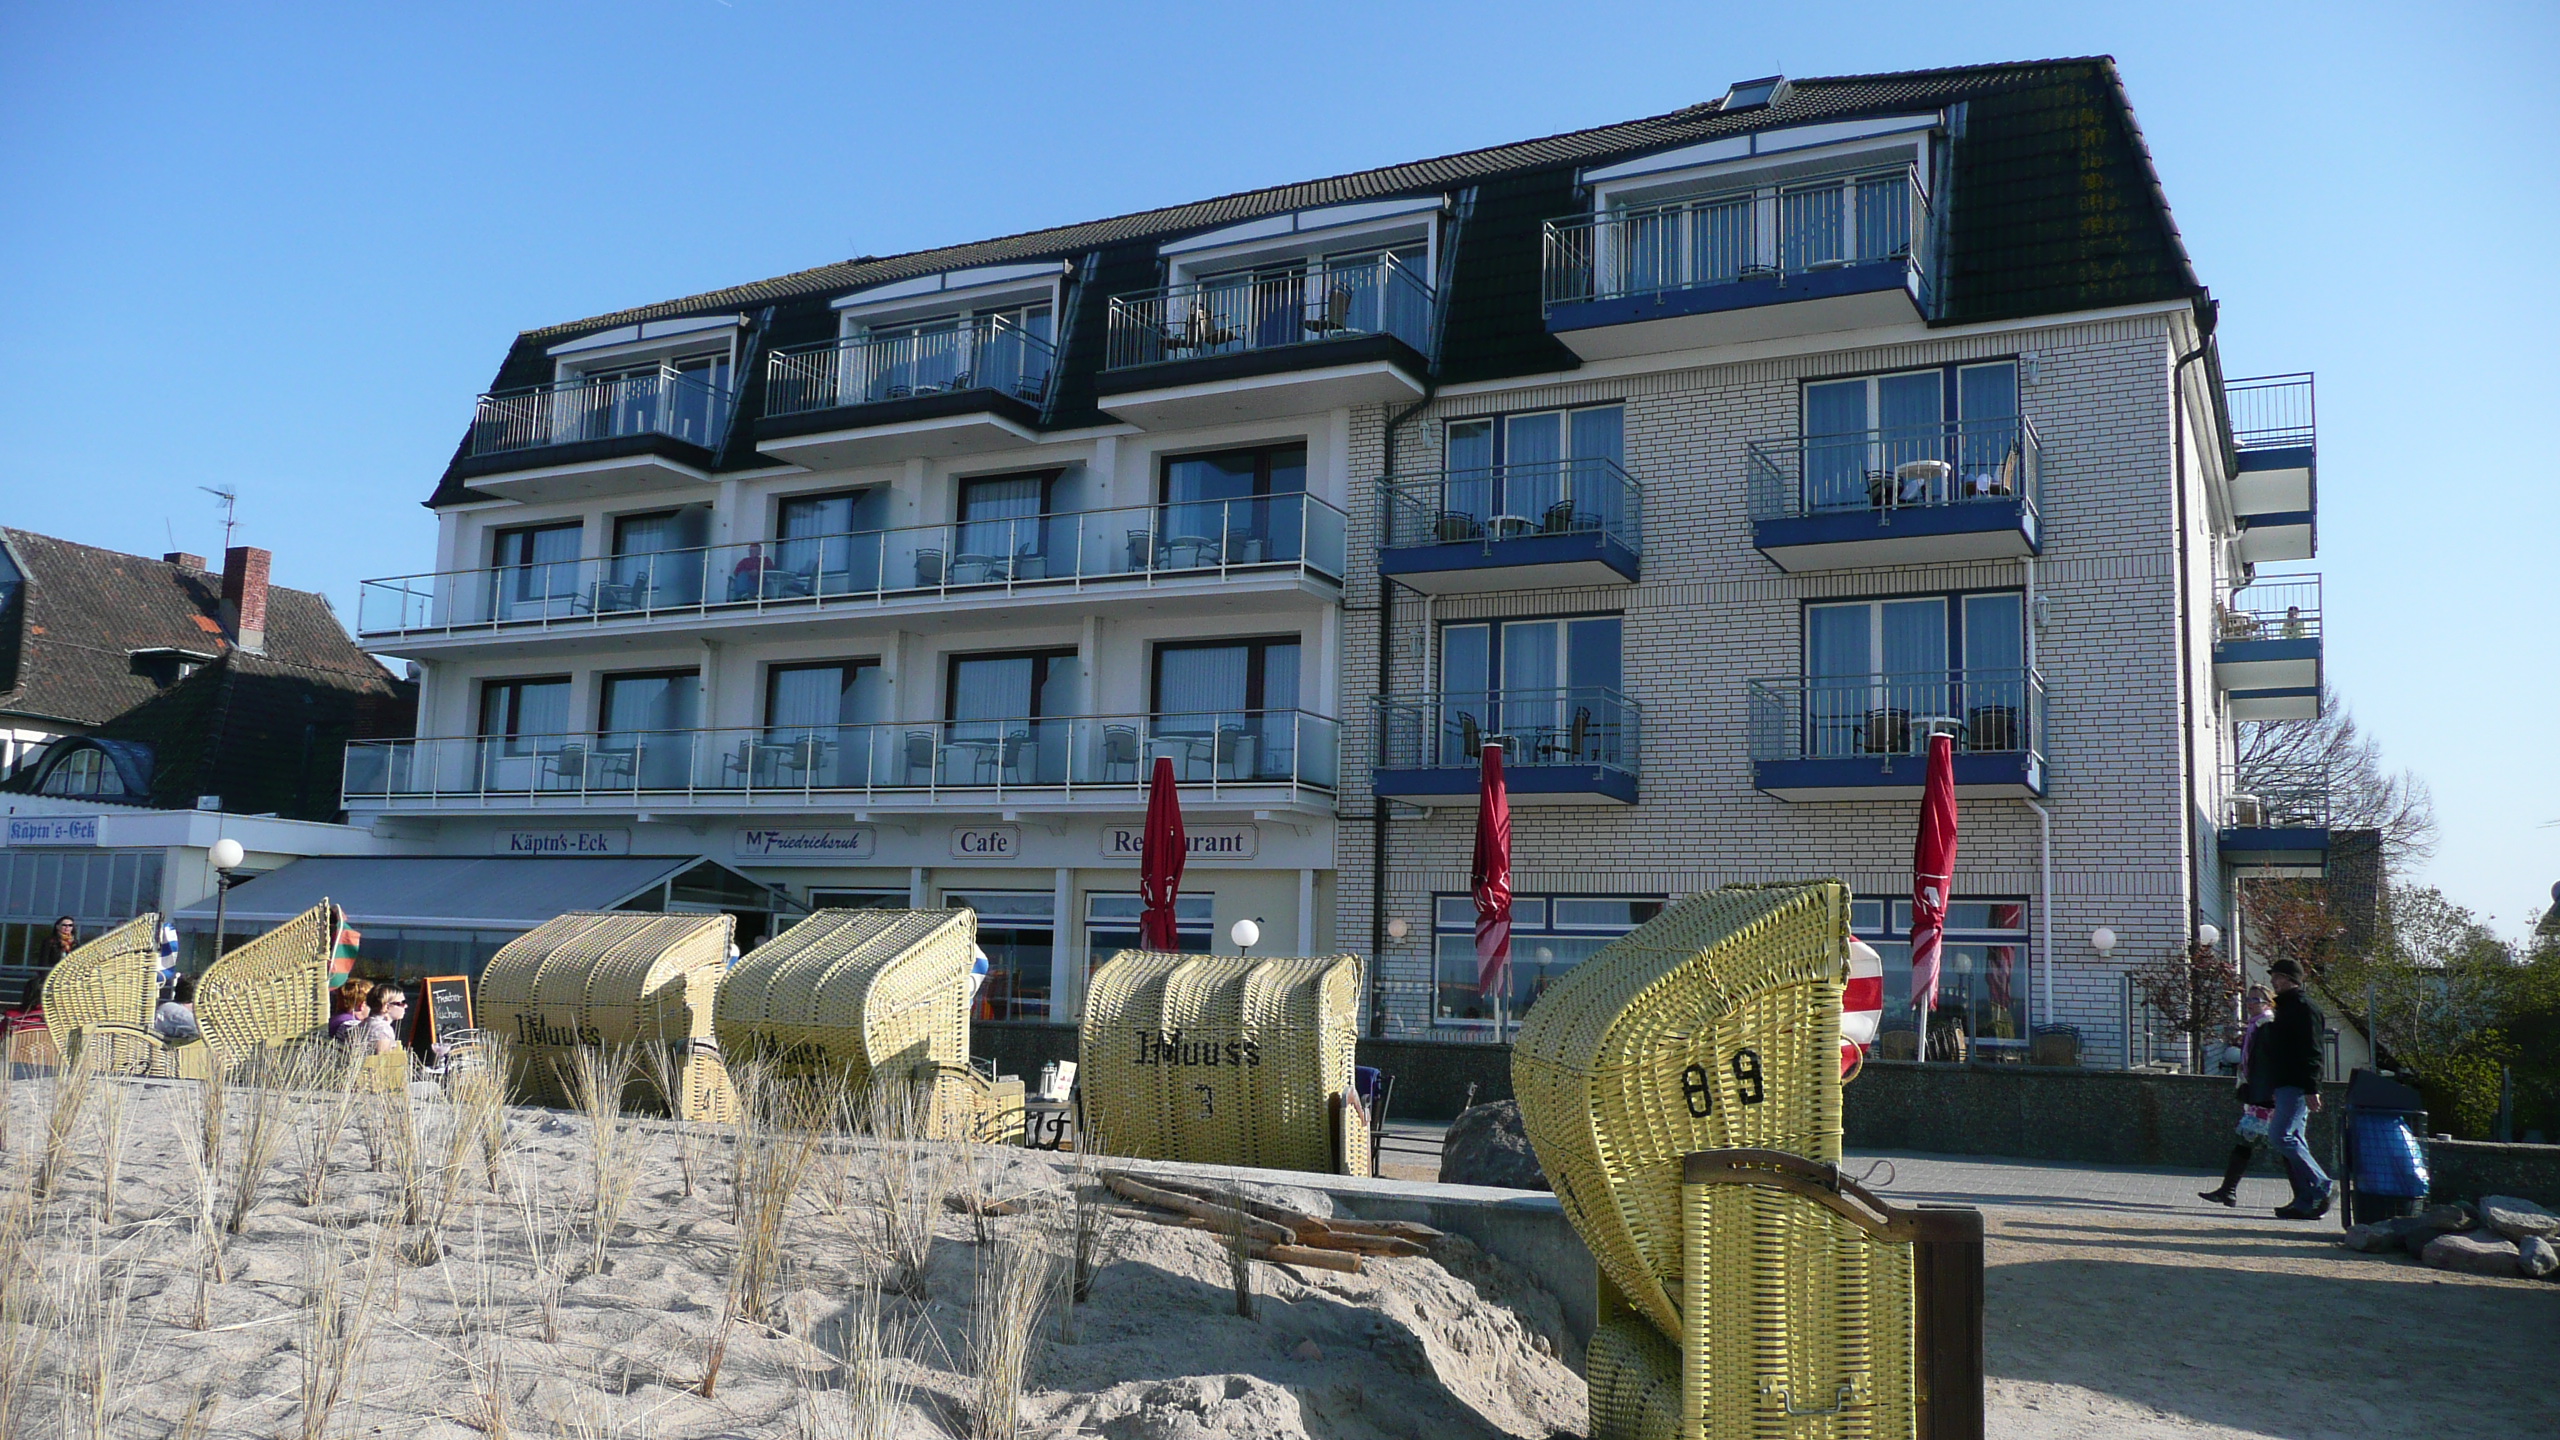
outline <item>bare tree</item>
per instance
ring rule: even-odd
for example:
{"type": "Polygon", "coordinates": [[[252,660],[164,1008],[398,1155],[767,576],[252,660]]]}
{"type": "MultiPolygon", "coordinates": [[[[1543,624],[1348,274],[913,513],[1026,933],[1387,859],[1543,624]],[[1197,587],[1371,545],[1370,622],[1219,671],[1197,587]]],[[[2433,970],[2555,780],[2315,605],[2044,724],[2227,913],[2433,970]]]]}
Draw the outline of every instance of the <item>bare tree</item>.
{"type": "Polygon", "coordinates": [[[2333,691],[2323,690],[2321,716],[2308,720],[2243,722],[2238,726],[2236,767],[2242,791],[2282,791],[2295,785],[2317,785],[2327,793],[2332,829],[2371,829],[2379,834],[2386,871],[2396,875],[2432,855],[2439,835],[2430,790],[2412,771],[2386,771],[2379,742],[2360,731],[2349,709],[2333,691]]]}

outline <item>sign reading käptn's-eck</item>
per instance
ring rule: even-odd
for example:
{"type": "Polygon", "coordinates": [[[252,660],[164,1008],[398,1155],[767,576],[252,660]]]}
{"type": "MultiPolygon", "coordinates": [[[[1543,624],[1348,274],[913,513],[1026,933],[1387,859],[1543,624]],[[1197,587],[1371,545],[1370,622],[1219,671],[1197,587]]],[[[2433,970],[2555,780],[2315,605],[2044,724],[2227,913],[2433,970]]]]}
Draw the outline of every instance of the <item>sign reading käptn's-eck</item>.
{"type": "Polygon", "coordinates": [[[1223,1040],[1185,1039],[1182,1030],[1162,1031],[1139,1029],[1132,1032],[1136,1041],[1135,1064],[1146,1065],[1215,1067],[1220,1065],[1258,1067],[1262,1064],[1261,1048],[1257,1040],[1251,1037],[1223,1040]]]}

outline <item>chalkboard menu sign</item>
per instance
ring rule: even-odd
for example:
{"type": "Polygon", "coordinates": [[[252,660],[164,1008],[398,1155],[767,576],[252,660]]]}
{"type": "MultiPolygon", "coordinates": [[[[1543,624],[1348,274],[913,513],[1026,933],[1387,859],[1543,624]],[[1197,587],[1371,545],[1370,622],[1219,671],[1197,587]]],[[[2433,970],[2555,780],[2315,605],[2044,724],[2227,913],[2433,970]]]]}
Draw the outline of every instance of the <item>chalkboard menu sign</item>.
{"type": "Polygon", "coordinates": [[[428,1040],[431,1045],[444,1040],[459,1031],[473,1028],[474,1022],[469,979],[464,976],[427,977],[423,982],[426,998],[425,1010],[430,1028],[428,1040]]]}

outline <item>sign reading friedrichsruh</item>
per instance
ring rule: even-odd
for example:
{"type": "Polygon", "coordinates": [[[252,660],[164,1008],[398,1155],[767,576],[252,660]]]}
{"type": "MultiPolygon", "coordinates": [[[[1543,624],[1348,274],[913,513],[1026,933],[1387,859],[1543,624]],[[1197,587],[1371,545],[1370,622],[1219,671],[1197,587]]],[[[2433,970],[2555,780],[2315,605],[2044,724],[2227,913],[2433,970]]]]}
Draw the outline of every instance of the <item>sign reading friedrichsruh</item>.
{"type": "Polygon", "coordinates": [[[955,827],[950,833],[950,851],[957,858],[1014,858],[1022,854],[1020,826],[1011,825],[994,825],[979,827],[955,827]]]}
{"type": "Polygon", "coordinates": [[[492,836],[493,853],[512,856],[583,856],[626,855],[630,853],[630,832],[625,829],[559,829],[555,830],[500,830],[492,836]]]}
{"type": "MultiPolygon", "coordinates": [[[[1250,859],[1258,856],[1258,826],[1248,824],[1239,826],[1212,827],[1187,830],[1187,858],[1191,860],[1216,859],[1250,859]]],[[[1104,826],[1100,833],[1101,854],[1106,858],[1139,862],[1143,855],[1144,830],[1134,826],[1104,826]]]]}
{"type": "Polygon", "coordinates": [[[734,853],[740,858],[754,858],[770,863],[826,863],[872,859],[877,854],[876,831],[867,827],[845,828],[744,828],[735,832],[734,853]]]}
{"type": "Polygon", "coordinates": [[[95,846],[99,844],[99,816],[11,816],[7,822],[7,843],[11,846],[95,846]]]}

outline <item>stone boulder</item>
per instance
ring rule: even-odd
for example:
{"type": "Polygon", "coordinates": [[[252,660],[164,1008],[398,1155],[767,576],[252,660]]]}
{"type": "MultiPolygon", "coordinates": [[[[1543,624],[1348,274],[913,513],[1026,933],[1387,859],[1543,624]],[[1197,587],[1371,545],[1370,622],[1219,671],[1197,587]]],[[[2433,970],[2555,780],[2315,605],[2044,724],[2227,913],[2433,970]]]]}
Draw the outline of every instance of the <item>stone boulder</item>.
{"type": "Polygon", "coordinates": [[[1537,1190],[1551,1189],[1528,1141],[1517,1102],[1506,1100],[1467,1108],[1448,1128],[1444,1140],[1438,1180],[1445,1183],[1537,1190]]]}
{"type": "Polygon", "coordinates": [[[2522,1273],[2530,1278],[2545,1279],[2560,1277],[2560,1247],[2556,1247],[2550,1239],[2537,1236],[2527,1238],[2519,1242],[2519,1267],[2522,1273]]]}
{"type": "Polygon", "coordinates": [[[2459,1233],[2475,1228],[2476,1221],[2471,1208],[2459,1202],[2447,1202],[2431,1206],[2417,1215],[2381,1222],[2397,1231],[2404,1248],[2413,1253],[2421,1253],[2429,1242],[2441,1235],[2459,1233]]]}
{"type": "Polygon", "coordinates": [[[2521,1274],[2519,1247],[2493,1231],[2482,1230],[2463,1234],[2441,1235],[2427,1244],[2420,1258],[2430,1267],[2480,1275],[2512,1278],[2521,1274]]]}
{"type": "Polygon", "coordinates": [[[2519,1241],[2529,1238],[2549,1238],[2560,1234],[2560,1215],[2529,1200],[2509,1196],[2489,1195],[2481,1197],[2478,1208],[2482,1225],[2510,1239],[2519,1241]]]}
{"type": "Polygon", "coordinates": [[[2354,1225],[2344,1232],[2341,1243],[2348,1249],[2365,1253],[2385,1253],[2403,1250],[2402,1235],[2388,1222],[2373,1224],[2354,1225]]]}

